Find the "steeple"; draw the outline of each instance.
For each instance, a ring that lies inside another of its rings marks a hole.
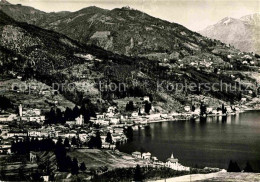
[[[171,154],[171,158],[174,158],[173,153]]]

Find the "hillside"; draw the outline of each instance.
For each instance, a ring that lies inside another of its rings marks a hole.
[[[95,7],[89,7],[73,13],[63,12],[64,16],[54,24],[44,20],[45,24],[49,26],[64,25],[63,31],[74,32],[77,36],[77,30],[84,34],[88,33],[91,38],[86,42],[98,40],[95,44],[99,45],[100,41],[105,45],[109,42],[105,37],[110,33],[104,32],[104,28],[109,28],[105,31],[116,31],[111,35],[113,40],[113,50],[107,51],[93,45],[86,45],[83,38],[80,43],[63,35],[50,30],[46,30],[26,23],[17,22],[4,13],[0,12],[0,45],[3,57],[0,68],[7,73],[12,69],[25,77],[33,77],[49,85],[56,83],[62,86],[66,81],[65,88],[72,83],[74,90],[64,89],[59,90],[66,98],[76,103],[80,104],[83,98],[88,98],[97,106],[97,110],[102,110],[104,105],[113,104],[114,100],[129,97],[142,97],[146,95],[152,95],[156,108],[181,111],[186,104],[199,103],[202,98],[206,98],[207,103],[220,104],[221,100],[235,102],[241,100],[241,92],[236,89],[228,91],[207,91],[204,85],[199,87],[199,83],[218,83],[221,79],[224,83],[235,84],[235,79],[240,78],[239,74],[233,75],[225,74],[226,70],[231,68],[239,70],[257,69],[260,61],[252,54],[243,53],[218,41],[213,41],[191,31],[180,25],[164,21],[150,16],[139,11],[126,8],[110,10],[105,10]],[[127,57],[121,52],[128,43],[124,40],[130,37],[138,37],[129,39],[132,45],[128,50],[131,55],[143,56],[154,60],[138,57]],[[178,91],[174,86],[179,83],[184,84],[196,83],[195,90]],[[118,85],[122,83],[126,86],[123,91],[106,89],[111,84]],[[88,16],[93,18],[90,28],[74,30],[78,26],[88,26]],[[108,22],[118,22],[122,23],[105,26]],[[10,9],[21,5],[8,5]],[[100,84],[105,84],[105,88],[100,88]],[[143,40],[143,42],[135,43],[136,40]],[[251,68],[248,64],[255,63]],[[110,50],[110,47],[100,46]],[[247,61],[247,66],[241,63]],[[158,88],[158,82],[163,84]],[[219,68],[221,72],[215,74]],[[78,18],[71,19],[74,15]],[[222,86],[218,84],[218,89]],[[114,54],[118,52],[123,54]]]
[[[210,38],[219,40],[227,44],[230,44],[234,46],[241,51],[250,52],[260,53],[260,13],[244,16],[239,19],[231,18],[232,17],[227,17],[223,19],[217,23],[208,27],[201,31],[199,33],[203,34],[202,35]]]
[[[115,53],[131,56],[146,57],[150,59],[160,60],[169,59],[177,60],[192,55],[199,55],[202,53],[211,53],[212,49],[211,48],[219,45],[225,47],[219,42],[210,40],[196,33],[189,30],[181,25],[156,18],[142,12],[127,7],[110,10],[102,9],[94,6],[85,8],[75,12],[69,12],[47,13],[42,12],[33,8],[19,5],[0,5],[1,10],[18,21],[26,22],[32,24],[61,33],[73,39],[85,44],[93,44]]]

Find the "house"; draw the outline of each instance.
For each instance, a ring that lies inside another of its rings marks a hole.
[[[41,132],[39,131],[34,130],[30,130],[29,132],[28,130],[28,136],[33,137],[37,137],[41,135]]]
[[[83,116],[81,115],[75,119],[76,121],[76,125],[83,125]]]
[[[146,101],[150,102],[150,100],[149,96],[144,96],[143,100]]]
[[[200,108],[196,108],[194,112],[192,113],[198,115],[200,114]]]
[[[100,136],[102,144],[104,143],[105,145],[106,141],[107,136],[106,135],[102,135]]]
[[[114,133],[123,134],[124,132],[124,128],[114,128]]]
[[[115,113],[117,108],[114,106],[109,106],[107,110],[107,113],[112,113],[110,112]]]
[[[191,109],[190,106],[185,106],[184,109],[186,112],[190,112]]]
[[[108,112],[110,113],[106,113],[106,117],[110,117],[109,118],[114,116],[114,113],[112,112]]]
[[[207,113],[212,113],[213,109],[212,107],[207,107]]]
[[[25,132],[10,132],[6,134],[8,135],[6,136],[9,138],[18,136],[16,137],[26,137],[27,135],[27,133]]]
[[[98,120],[98,124],[103,125],[104,126],[109,125],[110,121],[111,120],[106,120],[108,119],[104,120]]]
[[[151,153],[149,152],[145,153],[142,153],[141,158],[142,156],[142,159],[150,160],[151,158]]]
[[[152,158],[151,156],[151,160],[154,162],[157,162],[158,160],[158,158],[154,156]]]
[[[130,115],[133,117],[138,117],[138,112],[134,112]]]
[[[72,138],[77,136],[76,133],[72,132],[67,132],[69,133],[65,133],[65,137],[68,138]]]
[[[248,99],[246,98],[241,98],[241,101],[244,102]]]
[[[75,125],[77,123],[74,121],[66,121],[66,124],[71,125]]]
[[[30,157],[30,162],[36,162],[37,158],[37,156],[35,152],[31,151],[30,150],[29,159]]]
[[[101,120],[105,118],[104,114],[97,114],[96,117],[97,120]]]
[[[5,115],[0,115],[0,122],[7,122],[12,121],[16,119],[17,119],[17,115],[15,114],[3,114]]]
[[[132,155],[132,156],[136,158],[140,158],[141,160],[142,157],[141,152],[135,151],[137,152],[133,152]]]
[[[242,64],[244,64],[244,65],[249,63],[247,61],[243,61]]]
[[[85,133],[80,133],[78,134],[80,141],[85,142],[88,140],[88,135]]]
[[[164,119],[168,119],[168,114],[167,113],[163,113],[159,116]]]
[[[4,142],[3,140],[0,146],[0,153],[3,154],[11,154],[11,142],[9,140],[5,140]]]
[[[111,117],[110,120],[110,124],[115,125],[115,124],[119,124],[120,122],[119,118],[115,117]]]
[[[230,106],[226,106],[226,110],[228,114],[229,113],[233,112],[232,108]]]
[[[100,148],[109,149],[110,147],[110,143],[104,142],[102,140],[102,147]]]
[[[112,139],[114,143],[119,142],[120,142],[122,138],[122,134],[114,133],[110,134],[112,135]]]

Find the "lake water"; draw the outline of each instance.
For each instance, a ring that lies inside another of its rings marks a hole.
[[[178,158],[180,163],[187,166],[212,167],[227,168],[230,159],[237,162],[242,170],[245,166],[246,162],[249,161],[254,170],[260,171],[260,111],[249,111],[247,112],[236,115],[224,117],[209,117],[203,121],[198,120],[194,121],[170,121],[166,122],[149,124],[145,129],[139,129],[138,131],[134,131],[134,137],[133,141],[119,146],[119,150],[127,153],[131,153],[135,151],[143,151],[150,152],[160,160],[165,161],[173,153],[174,157]]]

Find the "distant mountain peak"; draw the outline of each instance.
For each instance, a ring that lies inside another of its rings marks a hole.
[[[211,25],[200,31],[198,32],[202,34],[202,35],[210,38],[219,40],[225,43],[230,44],[234,46],[242,51],[259,53],[260,51],[260,42],[258,36],[259,38],[260,26],[260,13],[255,13],[238,18],[226,17],[221,20],[215,24]]]
[[[228,25],[234,22],[236,20],[234,18],[230,17],[226,17],[224,18],[217,23],[219,24]]]
[[[253,25],[260,26],[260,13],[255,13],[253,14],[244,16],[240,18],[240,20],[247,24]]]

